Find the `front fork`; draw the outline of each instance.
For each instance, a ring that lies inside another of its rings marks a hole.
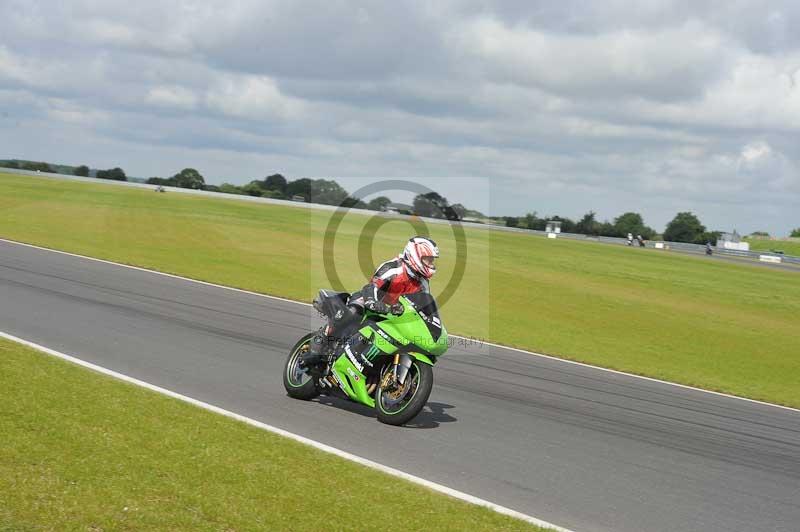
[[[411,356],[405,353],[400,355],[399,353],[394,355],[393,373],[394,381],[402,386],[404,383],[412,364],[412,360]]]

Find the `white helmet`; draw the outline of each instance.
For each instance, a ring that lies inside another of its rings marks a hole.
[[[410,239],[406,246],[402,255],[403,260],[412,272],[426,279],[430,279],[436,272],[435,259],[439,258],[439,250],[434,241],[428,238],[418,236]]]

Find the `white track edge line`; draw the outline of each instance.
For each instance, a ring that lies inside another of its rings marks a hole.
[[[543,528],[548,528],[558,532],[573,532],[567,529],[528,515],[477,497],[358,456],[339,449],[222,408],[109,369],[1,331],[0,337],[34,349],[44,353],[97,372],[204,409],[312,447],[347,460],[414,483],[435,491],[477,506],[485,507],[498,513],[530,523]]]
[[[615,374],[704,393],[790,411],[800,413],[800,409],[725,393],[644,376],[553,356],[480,340],[482,344],[569,364]],[[18,245],[79,258],[177,279],[255,296],[306,306],[312,306],[311,304],[304,302],[227,286],[158,271],[64,251],[49,248],[12,240],[0,238],[0,242]],[[457,335],[449,335],[455,338],[466,340],[475,340],[472,338],[462,337]]]

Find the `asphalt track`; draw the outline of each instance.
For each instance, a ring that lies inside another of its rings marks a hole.
[[[796,531],[800,529],[800,412],[734,399],[484,345],[454,346],[435,368],[436,381],[429,407],[409,429],[380,425],[368,410],[339,400],[300,402],[285,397],[280,374],[288,350],[298,337],[320,322],[309,307],[36,249],[0,242],[0,330],[284,429],[576,531],[610,530],[617,531]]]

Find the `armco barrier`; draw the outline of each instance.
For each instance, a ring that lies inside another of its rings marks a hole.
[[[258,203],[333,211],[339,208],[334,206],[258,197],[189,189],[165,186],[164,190],[174,192]],[[93,178],[6,168],[0,168],[0,172],[92,183],[132,187],[154,190],[156,186],[142,183],[116,181]],[[711,247],[714,254],[739,257],[763,262],[800,264],[800,257],[762,252],[733,250],[715,247]],[[548,237],[547,233],[543,231],[470,222],[460,222],[462,226],[496,231],[513,232]],[[627,245],[627,239],[623,238],[601,236],[597,237],[563,232],[558,234],[558,238],[591,241],[620,245]],[[662,245],[670,250],[688,253],[704,254],[706,249],[704,245],[665,241]],[[426,223],[451,224],[448,220],[426,218]],[[350,212],[374,215],[375,211],[359,209],[350,209]],[[647,241],[646,247],[655,248],[655,242]],[[775,257],[781,260],[762,260],[761,257]],[[403,215],[387,214],[387,216],[403,217]]]

